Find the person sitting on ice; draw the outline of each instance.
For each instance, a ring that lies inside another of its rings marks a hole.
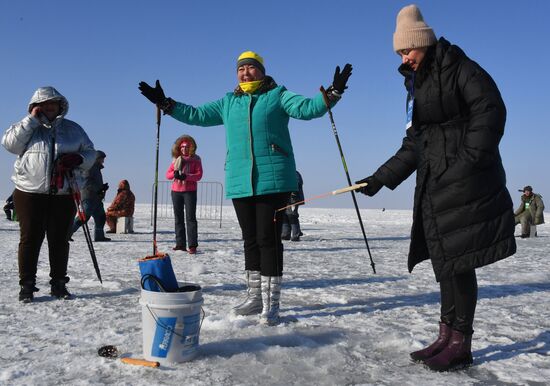
[[[135,203],[135,197],[130,188],[129,182],[126,180],[119,181],[119,183],[116,197],[106,211],[106,221],[109,228],[105,233],[116,233],[116,229],[117,219],[120,217],[132,217],[134,213]]]
[[[540,194],[533,193],[533,190],[531,186],[526,186],[518,192],[523,192],[519,208],[515,212],[515,224],[521,224],[521,238],[529,238],[531,225],[539,225],[544,223],[544,203]]]

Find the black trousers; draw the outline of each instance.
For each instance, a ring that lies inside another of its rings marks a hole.
[[[299,206],[297,204],[296,206],[290,207],[283,211],[283,224],[295,224],[299,225],[299,215],[298,210]]]
[[[281,241],[282,217],[282,211],[275,211],[285,206],[290,193],[280,193],[233,199],[233,203],[242,233],[244,242],[245,264],[245,270],[260,271],[262,276],[282,276],[283,268],[283,245]]]
[[[176,246],[186,247],[187,244],[189,248],[198,246],[198,223],[196,217],[197,191],[176,192],[172,190],[171,194],[175,219]]]
[[[469,335],[473,333],[473,323],[478,294],[478,288],[475,270],[470,271],[462,274],[452,276],[451,279],[440,280],[441,306],[441,321],[449,325],[454,329]]]
[[[34,285],[36,278],[38,260],[41,246],[45,237],[47,237],[49,250],[50,274],[52,281],[66,280],[69,252],[69,237],[76,212],[74,201],[70,195],[56,195],[29,193],[23,192],[16,189],[14,193],[14,203],[18,215],[20,228],[20,239],[18,251],[18,259],[20,284],[29,283]]]

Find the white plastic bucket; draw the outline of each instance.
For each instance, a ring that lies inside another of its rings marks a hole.
[[[179,283],[180,287],[185,286],[195,286],[197,290],[185,292],[159,292],[149,291],[142,288],[140,302],[142,309],[143,351],[145,359],[158,362],[164,365],[188,361],[197,356],[201,321],[201,309],[203,302],[202,291],[198,285],[191,283]]]

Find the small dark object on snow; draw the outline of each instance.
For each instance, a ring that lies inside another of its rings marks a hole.
[[[117,358],[119,354],[117,349],[116,346],[111,345],[107,345],[102,347],[98,349],[98,355],[103,357],[110,358]]]
[[[189,284],[191,285],[185,285],[178,288],[177,292],[191,292],[200,290],[202,288],[198,285]]]

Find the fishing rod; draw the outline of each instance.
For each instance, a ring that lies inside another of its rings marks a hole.
[[[278,212],[294,206],[304,204],[304,203],[323,198],[333,195],[336,195],[348,192],[364,187],[369,184],[365,182],[363,183],[357,184],[339,189],[319,195],[300,201],[294,203],[283,207],[276,210]]]

